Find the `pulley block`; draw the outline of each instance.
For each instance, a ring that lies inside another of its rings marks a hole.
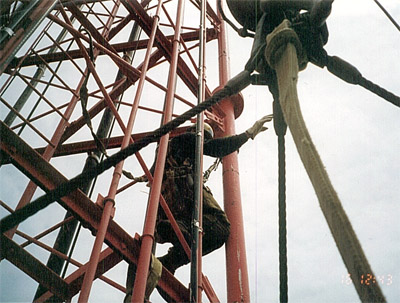
[[[334,0],[227,0],[228,6],[234,18],[246,29],[251,31],[255,31],[259,20],[264,13],[268,14],[270,19],[282,19],[288,15],[288,12],[298,12],[302,10],[309,11],[311,15],[311,19],[317,23],[317,26],[322,26],[329,14],[331,5]]]

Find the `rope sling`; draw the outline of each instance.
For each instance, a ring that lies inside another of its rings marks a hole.
[[[284,133],[279,133],[279,127],[275,126],[275,130],[278,137],[279,163],[279,254],[281,274],[280,276],[281,302],[287,302],[288,298],[287,293],[287,278],[286,233],[286,216],[285,193],[285,148]],[[360,85],[380,96],[384,98],[396,106],[400,105],[398,97],[388,92],[371,82],[362,77],[360,73],[352,66],[337,57],[327,56],[323,65],[327,67],[329,71],[347,82]],[[343,254],[347,248],[343,248],[343,253],[338,242],[342,238],[346,238],[348,235],[340,236],[338,241],[336,238],[333,230],[334,226],[333,222],[337,220],[332,214],[331,223],[328,219],[329,210],[324,211],[323,204],[316,188],[315,190],[317,193],[323,211],[340,252],[347,268],[350,266],[354,267],[356,271],[360,268],[357,267],[358,262],[366,262],[365,270],[360,270],[357,272],[363,274],[372,272],[358,242],[355,234],[351,227],[350,222],[348,222],[349,226],[348,231],[350,238],[353,237],[352,232],[354,235],[354,240],[353,247],[357,248],[357,244],[361,249],[357,252],[362,255],[361,257],[354,255],[353,258],[358,260],[352,260],[351,256],[344,257]],[[288,67],[282,67],[280,75],[278,72],[278,66],[287,64],[288,62],[280,64],[278,61],[288,59],[293,59],[293,61],[289,63],[294,64],[294,59],[290,57],[286,52],[293,56],[293,52],[283,51],[286,46],[281,44],[282,49],[278,50],[286,55],[276,60],[276,72],[281,76],[278,80],[278,82],[287,84],[288,89],[295,89],[295,83],[297,78],[297,72],[291,73],[293,74],[281,72]],[[81,91],[82,107],[83,116],[85,116],[87,124],[91,132],[98,149],[101,150],[105,157],[108,157],[102,141],[94,134],[86,107],[88,94],[86,89],[86,97],[83,97],[85,93]],[[366,300],[370,301],[372,297],[374,302],[384,302],[385,300],[378,286],[378,291],[367,291]],[[336,197],[339,205],[333,205],[338,213],[343,212],[342,215],[331,212],[338,216],[342,216],[344,221],[348,220],[344,211],[341,207],[340,202],[332,187],[332,201],[335,202]],[[310,148],[315,148],[312,143],[311,139],[304,135],[304,139],[301,139],[301,143],[303,143]],[[274,114],[276,120],[277,110],[275,109],[280,107],[279,102],[274,102]],[[123,171],[123,174],[127,177],[134,180],[135,178],[129,172]],[[330,191],[329,186],[323,184],[322,187],[328,187],[320,190],[323,191],[325,190]],[[286,108],[287,112],[286,115],[290,115],[290,104]],[[288,93],[287,96],[297,95],[296,91]],[[345,261],[351,259],[347,262],[353,261],[356,265],[352,264],[348,265]],[[359,290],[356,285],[357,292],[359,293],[360,298],[364,301]],[[88,72],[84,86],[86,88],[89,72]],[[316,160],[320,160],[317,151],[315,155]],[[324,201],[328,204],[325,206],[327,210],[330,206],[328,201]],[[337,224],[336,228],[340,231],[340,224]],[[283,124],[286,131],[286,125],[283,119]],[[296,49],[298,47],[297,43],[292,41],[296,46]],[[296,74],[296,76],[290,79],[290,76]],[[304,148],[304,153],[307,153],[307,148]],[[290,81],[294,82],[294,88],[291,84]],[[311,173],[307,170],[311,180]],[[332,186],[328,178],[328,185]],[[208,173],[212,171],[210,166]],[[308,134],[306,128],[304,133]],[[338,235],[342,232],[335,232]],[[296,141],[295,140],[296,146],[298,146]],[[270,45],[271,41],[267,43]],[[289,97],[285,99],[288,101]],[[351,251],[352,247],[348,249]],[[350,273],[354,274],[349,270]],[[287,76],[285,81],[285,76]],[[299,120],[301,119],[301,114]]]
[[[299,65],[304,65],[306,58],[302,50],[302,47],[296,33],[291,29],[289,20],[284,20],[272,33],[267,36],[267,47],[265,53],[269,65],[275,69],[279,88],[279,98],[284,118],[290,130],[298,152],[319,200],[320,206],[348,272],[356,279],[367,273],[373,274],[372,270],[348,218],[335,191],[307,129],[300,109],[296,86],[298,77]],[[387,302],[378,284],[372,284],[368,287],[355,282],[356,290],[362,302]]]
[[[248,70],[243,72],[229,82],[226,87],[200,105],[188,111],[181,116],[164,125],[149,135],[100,163],[92,170],[79,175],[65,183],[12,214],[2,219],[0,223],[2,232],[11,228],[55,201],[73,191],[88,178],[93,178],[151,143],[157,141],[162,135],[167,133],[198,113],[215,104],[222,99],[239,91],[255,80],[257,75],[249,76],[253,71]],[[320,190],[315,189],[322,209],[340,252],[347,268],[352,268],[349,272],[356,277],[368,273],[372,273],[348,219],[333,189],[329,181]],[[360,85],[384,98],[396,106],[400,106],[399,97],[383,89],[362,77],[360,73],[351,65],[337,57],[326,56],[326,61],[321,62],[321,66],[326,66],[330,72],[347,82]],[[318,153],[307,155],[309,149],[315,149],[306,129],[305,132],[308,136],[300,137],[300,142],[295,142],[305,166],[308,158],[319,160]],[[378,289],[373,291],[368,288],[360,290],[355,286],[361,298],[371,298],[378,297],[377,302],[385,302],[384,297],[377,284],[372,286]],[[278,64],[282,75],[290,76],[281,70],[287,69],[276,59],[276,62],[272,63],[278,74]],[[288,106],[283,111],[286,119],[293,114]],[[352,238],[351,244],[339,243],[341,239]],[[327,175],[322,167],[322,172],[315,172],[316,175]],[[311,173],[307,170],[313,184],[318,177],[311,177]],[[294,129],[289,125],[294,138],[293,130],[301,134],[301,130]],[[323,200],[324,194],[329,196],[331,200]],[[360,263],[365,263],[364,267],[356,267]],[[278,82],[285,82],[281,76]],[[294,78],[296,83],[297,72]],[[344,230],[345,234],[339,235]],[[293,93],[297,98],[297,92]],[[313,161],[309,160],[311,166]],[[285,107],[282,100],[282,107]],[[296,44],[296,40],[291,41]],[[352,255],[352,251],[357,253]],[[367,292],[366,296],[362,295]]]

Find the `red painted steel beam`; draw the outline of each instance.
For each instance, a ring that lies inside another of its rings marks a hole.
[[[15,232],[20,236],[24,238],[42,248],[52,253],[65,260],[70,260],[70,263],[80,268],[80,267],[85,266],[84,265],[73,259],[69,259],[69,257],[63,253],[41,242],[18,230]],[[123,291],[126,289],[113,281],[101,275],[97,277],[114,287]],[[111,264],[107,264],[114,261],[111,260],[110,262],[102,262],[102,264],[99,264],[100,269],[97,269],[101,271],[106,269],[107,267],[107,270],[111,268]],[[122,259],[122,257],[118,254],[117,253],[118,259],[118,264]],[[109,247],[108,249],[112,252],[112,251]],[[23,245],[21,245],[22,249]]]
[[[209,20],[214,24],[219,25],[221,22],[221,20],[211,6],[210,7],[209,1],[207,1],[206,6],[206,15]],[[200,7],[200,0],[195,0],[195,1],[198,6],[199,9]]]
[[[136,22],[140,25],[147,35],[150,36],[153,22],[153,18],[150,17],[146,11],[140,4],[137,0],[122,0],[121,2],[132,16]],[[156,43],[158,46],[158,48],[162,50],[165,56],[169,60],[171,60],[172,44],[163,34],[160,29],[157,29],[156,36]]]
[[[81,128],[86,125],[86,119],[82,116],[68,125],[65,129],[61,138],[60,143],[62,143],[69,139],[73,135]],[[123,81],[114,88],[112,90],[109,95],[112,100],[115,100],[125,91],[133,84],[129,80],[125,78]],[[94,106],[88,110],[89,117],[92,119],[103,110],[108,106],[105,101],[104,98],[97,102]]]
[[[78,46],[84,55],[88,71],[90,71],[97,85],[101,91],[105,101],[112,112],[121,129],[123,130],[125,129],[125,125],[117,110],[114,103],[101,80],[99,76],[95,67],[94,63],[86,51],[80,38],[82,34],[80,32],[73,28],[72,24],[67,15],[64,9],[60,9],[61,13],[68,27],[69,32],[73,35]],[[115,56],[119,59],[122,65],[128,65],[127,62],[115,54]],[[96,50],[94,56],[95,57],[98,53]],[[111,53],[114,53],[109,49],[107,50]],[[110,20],[113,18],[109,18],[109,22]],[[98,43],[95,45],[99,45]]]
[[[139,256],[136,277],[133,289],[131,302],[136,302],[143,301],[145,294],[146,282],[149,270],[149,266],[154,242],[154,233],[156,222],[157,213],[159,205],[163,175],[168,144],[169,133],[160,138],[154,172],[154,177],[149,196],[145,220],[143,230],[143,236]],[[173,112],[173,103],[176,87],[179,51],[181,28],[182,28],[184,4],[183,0],[179,0],[177,6],[176,19],[176,23],[172,48],[170,53],[168,53],[170,64],[168,74],[167,92],[165,97],[163,121],[163,125],[171,120]],[[137,1],[129,1],[127,8],[132,14],[132,9],[135,5],[137,11],[150,21],[147,25],[143,24],[146,28],[150,24],[151,32],[144,28],[144,30],[150,37],[154,28],[156,41],[160,39],[156,37],[162,34],[159,29],[153,27],[153,23],[158,22],[148,17],[146,12],[139,7]],[[159,0],[159,5],[157,9],[160,9],[161,1]]]
[[[38,240],[50,233],[61,227],[63,225],[68,223],[73,220],[73,216],[70,216],[69,218],[60,222],[48,229],[33,237],[32,238],[31,240],[27,240],[27,241],[21,244],[21,247],[25,247],[32,243],[33,243],[34,240]]]
[[[189,302],[190,300],[189,289],[179,283],[178,285],[175,281],[177,279],[167,270],[162,270],[162,274],[160,279],[158,282],[157,289],[160,289],[167,294],[170,298],[171,299],[167,301],[169,302]]]
[[[123,260],[122,256],[117,252],[113,251],[111,248],[107,248],[101,253],[97,269],[95,275],[95,279],[99,278],[105,273]],[[80,291],[83,280],[83,275],[87,269],[88,263],[84,265],[65,279],[70,285],[70,294],[69,292],[70,297],[74,296]],[[125,287],[107,278],[107,283],[125,293],[126,291]],[[139,240],[137,236],[136,240]]]
[[[98,49],[103,51],[107,53],[110,57],[119,67],[122,73],[124,73],[128,78],[132,78],[138,75],[138,71],[128,64],[121,58],[117,55],[100,44],[94,41],[94,46]],[[181,67],[176,71],[182,80],[191,91],[197,96],[197,79],[188,67],[184,61],[180,56],[178,59],[178,65]],[[68,24],[62,21],[58,18],[49,14],[49,18],[58,24],[68,29],[68,31],[76,37],[84,40],[89,42],[89,38],[84,35]],[[158,44],[160,45],[169,45],[169,42],[163,34],[161,34],[160,38],[157,34],[156,39],[160,39],[165,44]],[[166,58],[170,60],[170,53],[163,48],[160,50],[165,53]],[[131,0],[130,1],[135,3],[141,8],[138,8],[144,11],[140,4],[139,5],[137,1]],[[210,96],[210,92],[208,88],[206,88],[206,96]],[[144,16],[145,15],[152,20],[147,14],[148,13],[144,12]],[[137,21],[141,19],[136,20],[139,24],[143,24],[143,22]],[[92,68],[92,70],[93,76],[95,74]],[[86,63],[90,66],[90,62]],[[67,18],[65,22],[68,22]]]
[[[96,151],[98,148],[94,140],[90,140],[86,141],[83,141],[72,143],[60,145],[57,149],[53,156],[54,157],[66,156],[71,155]],[[108,149],[118,148],[121,147],[122,139],[123,141],[123,136],[119,136],[106,139],[100,139],[106,147]],[[136,141],[140,139],[149,134],[148,132],[142,133],[132,135],[132,140]],[[1,164],[9,164],[11,160],[6,155],[2,155],[3,158]],[[186,128],[180,128],[173,132],[171,136],[176,136],[176,134],[180,134],[184,132]],[[45,148],[41,147],[34,150],[40,154],[42,154]]]
[[[73,95],[65,111],[64,115],[64,119],[60,120],[60,121],[53,134],[51,141],[52,145],[48,145],[42,157],[48,161],[49,161],[54,153],[56,147],[59,143],[65,128],[72,113],[77,103],[78,99],[77,95]],[[30,202],[36,190],[36,186],[33,182],[29,182],[16,208],[18,209],[24,206]],[[84,78],[83,76],[78,84],[76,91],[79,91],[84,82]],[[62,7],[61,12],[67,22],[71,22]],[[107,25],[111,26],[114,16],[110,16],[107,21]],[[5,233],[11,238],[15,230],[15,228]],[[108,96],[107,92],[104,92],[104,96],[108,104],[113,102],[107,98]],[[90,65],[93,69],[93,63],[88,59],[87,59],[89,67]],[[75,29],[69,24],[67,25],[72,28],[71,35]],[[41,4],[47,3],[47,0],[42,0]],[[81,45],[81,41],[77,40],[78,45]],[[95,51],[94,56],[97,57],[97,51]],[[97,81],[100,88],[101,86],[100,81]],[[95,72],[92,72],[93,76],[96,76]],[[116,12],[114,10],[114,15]],[[49,13],[49,18],[51,15]]]
[[[141,6],[138,1],[134,0],[121,0],[121,2],[131,14],[134,18],[136,22],[138,22],[148,36],[150,34],[153,20]],[[196,97],[198,88],[197,84],[198,82],[197,76],[193,74],[183,59],[180,56],[178,59],[178,67],[177,72],[179,76],[186,85],[192,92]],[[171,61],[172,48],[172,44],[162,32],[158,29],[156,36],[156,43],[159,49],[161,50],[168,61]],[[211,94],[210,90],[207,87],[206,92],[206,98],[208,98]]]
[[[72,3],[67,6],[69,10],[76,19],[81,23],[83,27],[87,29],[93,38],[94,39],[100,44],[115,52],[116,53],[115,49],[112,47],[107,38],[109,31],[108,29],[104,28],[105,33],[101,34],[97,29],[81,11],[75,4]]]
[[[113,37],[119,32],[132,20],[132,17],[129,13],[129,15],[125,17],[114,27],[110,30],[110,37]]]
[[[77,154],[82,153],[86,153],[94,151],[98,149],[95,140],[90,140],[88,141],[83,141],[79,142],[60,145],[57,149],[53,157],[63,156]],[[113,138],[105,139],[101,140],[107,149],[120,148],[124,136],[111,137]],[[188,127],[181,127],[183,128],[178,128],[171,132],[170,136],[173,137],[180,134],[184,133]],[[149,131],[144,133],[133,134],[131,137],[134,142],[148,135]],[[34,149],[40,154],[43,152],[44,148]]]
[[[72,2],[77,5],[83,4],[87,4],[99,2],[109,2],[113,0],[61,0],[61,2],[64,6],[67,5]],[[57,4],[55,7],[55,9],[59,9],[60,8],[60,4]],[[27,2],[31,0],[29,0],[22,0]]]
[[[55,294],[60,298],[64,299],[68,299],[68,295],[70,291],[69,286],[66,282],[42,263],[26,251],[13,241],[7,237],[1,234],[1,240],[0,259],[5,258],[36,281],[43,285]]]
[[[184,61],[179,56],[178,61],[178,67],[180,63],[182,67],[178,69],[178,73],[186,84],[190,87],[189,88],[194,86],[195,89],[197,89],[197,80],[191,72]],[[120,67],[121,71],[132,81],[136,81],[138,76],[137,71],[130,66],[126,65],[126,62],[122,62],[122,58],[118,57],[112,58]],[[82,38],[88,38],[83,35],[79,33],[74,29],[57,18],[53,16],[50,16],[53,21],[68,28],[70,32],[74,32],[77,36],[78,35]],[[96,47],[100,50],[106,51],[106,49],[99,44],[95,43]],[[83,119],[81,119],[79,128],[85,124]],[[162,35],[161,39],[168,44],[168,40],[164,41],[166,38]],[[206,96],[210,94],[208,87],[206,90]],[[113,52],[107,51],[108,55],[112,55]],[[144,15],[151,19],[152,18],[148,17],[146,12],[144,12]],[[142,10],[144,9],[136,2]],[[182,69],[183,64],[183,71]]]
[[[42,0],[30,13],[29,17],[24,22],[24,26],[18,25],[14,30],[13,34],[8,41],[1,45],[0,52],[0,75],[6,69],[10,60],[21,46],[24,40],[28,38],[40,21],[49,11],[55,4],[56,0]]]
[[[36,65],[43,63],[42,60],[46,61],[48,63],[63,61],[73,59],[79,59],[83,58],[82,52],[79,50],[72,50],[64,52],[58,52],[50,54],[42,54],[40,59],[38,56],[32,55],[27,57],[20,63],[21,58],[14,58],[11,62],[8,67],[8,73],[10,70],[10,68],[15,68],[17,65],[21,67]],[[141,50],[147,48],[148,39],[141,40],[132,42],[126,42],[111,44],[110,46],[118,53],[135,50]],[[182,37],[185,42],[190,42],[198,40],[199,36],[197,31],[193,31],[191,32],[183,33]],[[209,28],[207,31],[207,42],[213,40],[217,38],[217,31],[213,28]],[[165,36],[170,41],[172,40],[173,36]],[[105,52],[100,52],[99,55],[105,55]],[[87,52],[90,50],[86,48]]]
[[[74,134],[81,128],[86,125],[86,121],[83,116],[82,116],[75,121],[71,122],[69,126],[65,130],[63,135],[61,139],[61,143],[66,141],[68,139]],[[110,97],[115,101],[124,91],[130,87],[130,85],[134,84],[133,80],[137,81],[140,77],[138,75],[134,75],[130,80],[126,78],[119,84],[110,92]],[[105,101],[102,99],[88,110],[88,113],[91,119],[103,110],[106,106]],[[158,60],[162,57],[162,53],[157,50],[152,54],[149,65],[152,67],[157,64]],[[142,68],[142,64],[136,69],[141,70]]]
[[[219,25],[221,22],[221,18],[219,18],[219,17],[210,5],[209,2],[210,1],[207,1],[206,6],[206,11],[207,15],[214,23]]]
[[[25,174],[45,191],[51,190],[68,180],[45,160],[26,143],[6,126],[2,121],[0,124],[0,149],[5,153],[12,158],[12,162]],[[76,191],[60,199],[60,204],[74,215],[78,219],[82,222],[83,226],[95,233],[99,226],[102,213],[101,207],[94,203],[80,190]],[[124,259],[131,263],[136,264],[139,250],[139,241],[134,239],[115,222],[111,219],[105,237],[105,243],[124,257]],[[166,287],[165,290],[172,300],[176,302],[188,301],[188,289],[172,276],[162,274],[164,278],[169,281],[160,280],[159,287]]]
[[[230,234],[225,246],[226,252],[227,293],[227,302],[250,302],[250,296],[247,265],[247,261],[245,244],[244,227],[240,188],[239,169],[237,156],[237,152],[235,152],[223,158],[223,182],[224,204],[224,209],[231,224],[230,230]],[[221,23],[220,30],[220,36],[218,40],[219,54],[220,84],[222,87],[230,79],[228,52],[225,27],[225,23]],[[224,119],[225,125],[225,131],[221,133],[216,133],[220,136],[227,136],[236,134],[235,127],[235,98],[230,97],[221,101],[220,106],[226,115]]]
[[[22,232],[17,230],[16,233],[20,236],[28,240],[29,241],[31,241],[40,247],[48,251],[53,255],[57,255],[59,258],[70,261],[70,263],[78,267],[82,267],[83,265],[77,261],[73,259],[69,259],[69,257],[61,252],[33,238]],[[107,283],[112,286],[124,292],[125,288],[124,287],[109,279],[101,275],[104,273],[104,270],[107,270],[117,264],[107,264],[115,262],[112,259],[111,261],[103,262],[99,266],[100,275],[95,277]],[[122,257],[117,254],[118,258],[117,262],[119,263],[122,259]],[[47,265],[49,269],[53,269],[52,268]],[[112,252],[112,251],[109,247],[108,249]],[[73,296],[71,295],[68,297],[70,298]],[[21,247],[23,247],[22,244]]]
[[[123,260],[123,258],[118,252],[114,251],[110,248],[106,248],[105,250],[101,252],[95,275],[96,280],[105,273]],[[75,295],[80,291],[82,284],[83,280],[83,276],[87,269],[89,263],[86,263],[81,267],[73,273],[68,276],[65,280],[70,286],[70,291],[69,296],[71,297]],[[121,289],[119,285],[118,287],[121,291],[125,292],[125,288]],[[138,237],[136,237],[135,241],[139,241]]]
[[[81,290],[79,295],[78,302],[83,303],[87,303],[89,299],[92,284],[96,277],[95,277],[99,261],[100,261],[100,255],[103,244],[109,223],[115,210],[115,204],[114,199],[102,199],[102,202],[104,205],[100,222],[98,226],[95,240],[91,254],[83,279]]]
[[[97,266],[99,256],[108,223],[111,218],[111,212],[114,210],[115,198],[120,180],[122,175],[124,161],[121,161],[115,166],[111,182],[107,196],[107,198],[103,200],[104,208],[100,227],[98,232],[96,235],[96,239],[91,253],[89,265],[83,280],[82,287],[78,302],[85,303],[88,301],[93,280],[95,277],[95,270]],[[151,56],[151,50],[153,46],[156,29],[158,28],[159,14],[162,2],[159,1],[153,23],[151,35],[149,37],[149,43],[147,47],[145,58],[143,64],[143,69],[141,74],[136,92],[129,116],[121,145],[121,149],[126,148],[132,139],[131,135],[136,116],[139,106],[139,102],[142,95],[143,89],[145,82]],[[138,265],[138,272],[140,267],[140,262]],[[141,276],[139,272],[137,276]]]
[[[115,101],[119,96],[139,79],[139,75],[132,75],[131,79],[126,78],[109,93],[110,97]],[[85,119],[82,115],[80,118],[70,124],[65,130],[60,142],[64,142],[77,132],[81,128],[87,123]],[[103,98],[91,108],[87,111],[91,119],[103,110],[107,106]],[[149,65],[152,66],[156,65],[157,62],[162,56],[161,52],[157,51],[153,54]],[[141,70],[141,66],[139,66],[137,70]]]
[[[211,286],[211,283],[207,277],[203,275],[202,278],[202,286],[207,296],[211,303],[217,302],[219,303],[220,301],[217,295],[214,290]]]
[[[100,255],[99,261],[96,273],[95,278],[98,278],[116,265],[120,263],[123,259],[121,255],[110,248],[106,248]],[[65,281],[69,286],[68,298],[71,298],[79,292],[83,281],[83,277],[88,267],[88,262],[75,271],[65,278]],[[35,302],[50,302],[55,297],[52,292],[48,291],[38,298]],[[125,291],[125,288],[121,289],[118,287],[121,291]]]

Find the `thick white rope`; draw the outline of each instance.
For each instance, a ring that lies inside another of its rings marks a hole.
[[[323,164],[306,127],[300,108],[297,92],[297,83],[299,67],[304,69],[307,62],[297,35],[291,28],[289,20],[284,20],[267,38],[266,58],[271,67],[275,69],[279,88],[279,99],[285,120],[291,132],[299,154],[319,200],[320,206],[325,217],[342,258],[348,271],[351,275],[358,294],[362,302],[387,302],[378,284],[364,285],[360,283],[361,275],[373,274],[371,268],[348,218],[333,187]]]

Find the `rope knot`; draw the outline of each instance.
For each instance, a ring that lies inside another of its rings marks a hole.
[[[269,65],[274,69],[276,64],[279,61],[285,50],[288,43],[290,43],[295,46],[299,64],[299,69],[302,70],[306,68],[307,62],[307,56],[297,35],[295,31],[291,27],[290,29],[291,24],[289,20],[285,19],[281,24],[274,29],[271,33],[267,35],[267,46],[265,50],[265,57]]]

